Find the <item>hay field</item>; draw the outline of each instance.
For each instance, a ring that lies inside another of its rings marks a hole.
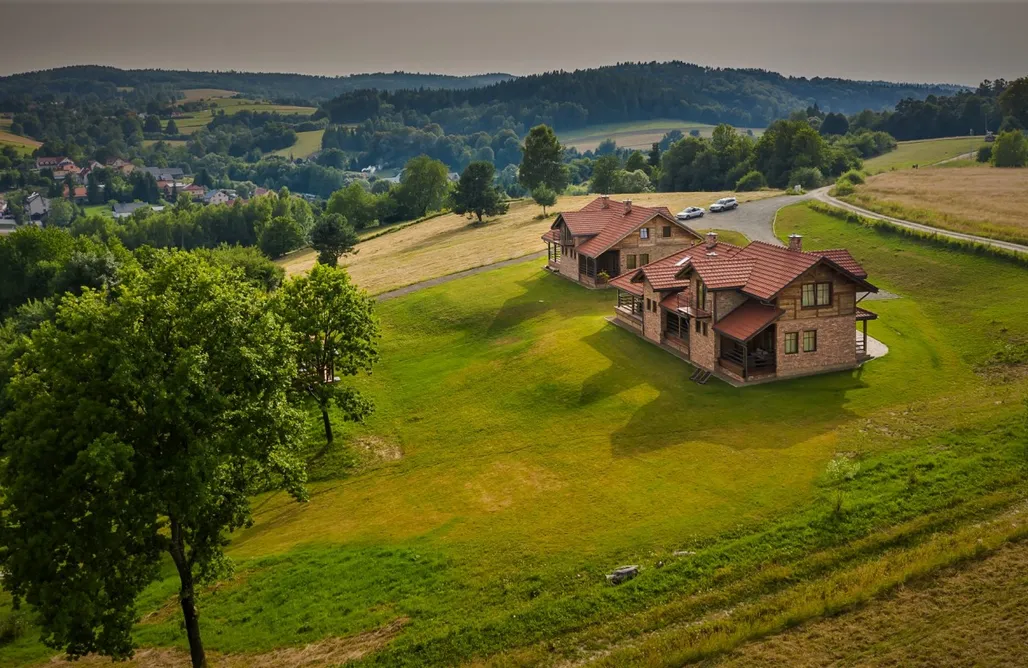
[[[221,110],[230,115],[245,110],[256,112],[274,112],[282,114],[312,114],[317,108],[300,106],[274,104],[257,100],[237,98],[226,98],[224,99],[211,99],[217,109]],[[206,110],[188,113],[182,117],[175,118],[176,124],[182,134],[191,134],[210,123],[214,112]]]
[[[870,177],[853,195],[843,198],[851,203],[884,214],[945,229],[1019,243],[1028,243],[1028,169],[1002,169],[985,166],[975,166],[956,169],[924,169],[889,172]]]
[[[359,244],[357,254],[344,258],[343,263],[357,284],[376,294],[433,278],[542,251],[546,249],[540,238],[550,227],[558,211],[579,209],[597,196],[562,196],[546,218],[541,218],[541,208],[529,199],[512,202],[508,213],[477,226],[461,215],[449,214],[406,227]],[[735,195],[743,202],[780,194],[777,190],[751,193],[652,193],[611,196],[618,199],[631,197],[636,204],[651,206],[666,205],[673,213],[691,205],[704,206],[721,197]],[[308,250],[285,257],[280,261],[289,275],[309,270],[316,262],[316,252]]]
[[[29,154],[42,145],[42,143],[27,137],[13,134],[4,130],[0,130],[0,145],[11,145],[24,154]]]
[[[238,93],[232,90],[209,88],[198,88],[196,89],[183,89],[181,92],[185,95],[184,99],[179,102],[181,103],[190,102],[214,98],[230,98]]]

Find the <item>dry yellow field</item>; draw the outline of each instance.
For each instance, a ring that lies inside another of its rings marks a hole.
[[[888,172],[871,177],[851,196],[843,198],[851,203],[890,216],[960,232],[1020,243],[1028,243],[1028,169],[1002,169],[982,166],[953,169],[937,168]]]
[[[509,213],[475,226],[467,218],[454,214],[448,214],[360,243],[356,254],[346,257],[343,262],[357,284],[374,295],[422,281],[542,251],[546,249],[540,238],[552,223],[556,211],[579,209],[596,196],[562,196],[547,218],[541,218],[541,208],[530,200],[512,202]],[[652,206],[665,205],[674,213],[689,205],[706,206],[716,199],[736,193],[697,192],[693,193],[652,193],[611,196],[620,199],[630,197],[637,204]],[[308,250],[288,256],[280,261],[289,275],[309,270],[316,263],[316,252]],[[736,194],[742,202],[779,194],[776,190]]]

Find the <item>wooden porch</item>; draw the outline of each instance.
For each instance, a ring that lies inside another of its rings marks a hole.
[[[745,381],[775,375],[776,371],[776,325],[772,324],[747,341],[739,341],[723,334],[719,335],[720,354],[718,361],[720,367]]]

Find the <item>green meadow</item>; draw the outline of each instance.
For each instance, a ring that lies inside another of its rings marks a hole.
[[[311,501],[302,506],[277,493],[255,499],[256,524],[231,538],[237,575],[202,594],[203,637],[215,656],[236,657],[381,631],[358,659],[380,665],[533,665],[592,660],[613,665],[672,665],[719,656],[746,641],[858,604],[911,579],[986,552],[1025,533],[1022,519],[998,521],[1027,496],[1022,419],[1028,327],[1028,268],[1010,261],[933,245],[829,217],[800,204],[779,212],[777,234],[801,233],[808,248],[848,247],[868,271],[872,282],[900,298],[864,303],[881,317],[868,328],[891,352],[857,370],[739,389],[714,381],[702,387],[688,381],[692,367],[608,322],[614,294],[587,290],[543,271],[538,258],[380,303],[381,360],[372,374],[355,382],[376,401],[376,413],[363,425],[345,425],[335,448],[311,447]],[[174,598],[178,582],[170,565],[140,601],[137,639],[143,646],[186,647]],[[30,632],[0,647],[0,663],[33,662],[49,656]],[[603,575],[623,564],[640,564],[640,576],[616,588]]]

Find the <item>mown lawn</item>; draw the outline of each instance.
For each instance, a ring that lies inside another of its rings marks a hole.
[[[916,165],[924,167],[965,154],[976,152],[980,147],[986,145],[981,137],[955,137],[949,138],[900,142],[895,150],[865,161],[864,168],[868,173],[874,174],[887,171],[908,169]]]
[[[746,610],[771,593],[782,603],[760,620],[803,619],[826,610],[802,607],[804,601],[831,601],[843,588],[820,594],[800,588],[842,577],[864,562],[900,563],[894,549],[930,549],[939,536],[1001,511],[1024,495],[1023,449],[1016,441],[1025,381],[988,379],[974,370],[1007,344],[1028,341],[1028,270],[1003,261],[940,249],[830,218],[797,204],[778,214],[778,234],[801,233],[808,248],[849,247],[879,285],[903,298],[867,304],[881,316],[869,331],[890,346],[890,354],[856,371],[740,389],[715,382],[700,387],[687,381],[691,367],[606,322],[613,294],[586,290],[542,271],[536,259],[381,303],[382,362],[357,384],[374,398],[378,410],[365,426],[342,428],[347,445],[314,459],[311,502],[300,506],[277,494],[257,499],[257,525],[234,536],[230,552],[240,565],[238,576],[201,600],[203,635],[219,653],[260,652],[403,623],[392,644],[364,661],[392,665],[450,665],[497,655],[498,663],[533,664],[606,657],[609,665],[658,664],[696,658],[692,623],[722,609]],[[143,599],[138,637],[143,644],[185,646],[173,599],[176,581],[171,570]],[[860,462],[859,473],[848,482],[829,486],[825,469],[839,456]],[[605,585],[603,574],[626,562],[643,566],[641,577],[619,588]],[[876,591],[887,571],[863,571],[854,595]],[[728,649],[765,627],[753,622],[723,643]],[[977,533],[960,539],[974,547]]]
[[[324,133],[324,129],[319,130],[297,132],[297,142],[291,147],[274,151],[273,154],[287,157],[300,158],[304,158],[316,152],[321,150],[321,144]]]

